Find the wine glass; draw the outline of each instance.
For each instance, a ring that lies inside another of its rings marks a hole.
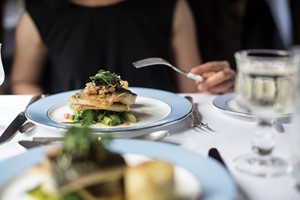
[[[260,176],[277,176],[285,174],[290,170],[288,163],[283,159],[272,155],[272,152],[275,147],[275,140],[272,126],[278,118],[292,112],[294,104],[296,87],[295,80],[299,69],[293,63],[291,54],[287,51],[279,50],[257,49],[251,50],[243,50],[235,53],[235,57],[237,65],[237,78],[235,86],[236,99],[238,103],[251,111],[257,123],[257,129],[251,141],[252,145],[252,154],[244,155],[239,157],[234,160],[235,167],[240,171],[253,175]]]
[[[5,78],[4,68],[3,67],[1,53],[2,45],[0,42],[0,87],[3,83]]]
[[[294,178],[296,187],[300,192],[300,136],[299,132],[300,124],[299,125],[300,117],[300,93],[299,88],[300,82],[299,78],[298,78],[296,83],[298,87],[296,93],[296,101],[295,103],[294,110],[291,122],[291,128],[289,132],[290,140],[291,159],[292,171],[292,177]],[[298,46],[294,46],[290,49],[293,55],[295,65],[298,65],[300,68],[300,45],[296,45]]]

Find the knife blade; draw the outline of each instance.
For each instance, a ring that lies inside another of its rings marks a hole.
[[[48,142],[47,139],[45,140],[24,140],[18,141],[19,144],[25,148],[28,149],[41,146],[53,144],[61,144],[62,142],[62,140],[57,140],[53,139],[52,142],[50,138]],[[163,140],[165,141],[159,141],[161,142],[174,145],[180,145],[179,143],[171,141]]]
[[[56,143],[60,143],[63,142],[64,137],[33,137],[32,140],[23,140],[19,141],[19,144],[27,149],[40,146],[45,145]],[[162,131],[157,131],[149,133],[144,135],[132,137],[131,139],[139,139],[144,140],[157,141],[165,143],[167,143],[175,145],[179,145],[181,144],[174,141],[164,140],[162,140],[165,136],[169,134],[169,132],[165,130],[160,130]],[[101,137],[100,135],[99,138]]]
[[[219,162],[227,169],[227,167],[224,161],[219,152],[216,148],[213,148],[209,149],[208,155],[213,158]]]
[[[48,142],[36,141],[26,140],[22,140],[17,142],[19,143],[19,144],[25,148],[28,149],[41,146],[53,144],[59,144],[58,140],[57,142]]]
[[[5,130],[0,137],[0,144],[4,142],[6,142],[13,138],[17,131],[27,119],[25,115],[25,112],[28,107],[33,103],[42,97],[42,95],[36,95],[35,97],[34,95],[26,106],[24,111],[20,112],[16,117],[9,125]]]

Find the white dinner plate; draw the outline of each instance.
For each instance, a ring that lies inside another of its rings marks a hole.
[[[189,195],[190,199],[203,199],[207,200],[216,199],[226,199],[231,200],[235,198],[236,188],[233,181],[228,172],[223,166],[213,159],[194,153],[186,149],[176,146],[168,144],[150,141],[127,139],[113,139],[108,148],[130,158],[132,163],[136,161],[136,155],[143,156],[147,158],[164,160],[175,165],[175,178],[177,187],[179,186],[181,194]],[[42,147],[34,148],[22,154],[15,156],[0,163],[0,169],[1,173],[0,182],[0,199],[6,200],[5,197],[18,197],[17,199],[23,200],[22,196],[26,190],[38,184],[41,179],[33,174],[26,173],[27,169],[40,162],[44,158],[46,151],[52,146],[44,146]],[[29,177],[32,181],[27,181]]]
[[[140,130],[163,125],[183,119],[189,115],[192,109],[191,103],[185,98],[173,93],[161,90],[145,88],[128,88],[137,95],[136,103],[131,107],[131,111],[137,118],[139,122],[128,125],[107,126],[99,123],[91,126],[95,132],[108,132],[125,131]],[[49,127],[65,129],[71,125],[63,123],[67,121],[64,117],[64,113],[72,113],[72,111],[69,107],[69,105],[66,101],[71,95],[75,94],[78,90],[74,90],[49,96],[34,103],[29,106],[25,113],[27,118],[35,123]]]
[[[251,121],[254,117],[250,110],[248,110],[240,106],[239,105],[236,100],[235,97],[235,93],[226,93],[228,94],[224,94],[217,97],[213,100],[213,105],[220,109],[222,111],[232,116],[241,118],[246,119],[251,119]],[[287,122],[291,116],[291,114],[287,114],[279,118],[282,122]]]
[[[235,99],[235,93],[228,93],[226,94],[220,95],[213,100],[213,105],[225,112],[230,114],[232,115],[249,118],[253,118],[253,117],[250,111],[243,108],[239,106]]]

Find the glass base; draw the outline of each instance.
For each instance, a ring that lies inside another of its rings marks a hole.
[[[260,157],[253,155],[245,155],[239,157],[234,160],[234,164],[236,169],[244,173],[252,175],[266,177],[270,177],[286,175],[291,172],[291,168],[287,162],[282,159],[278,157],[274,157],[270,156],[266,157]]]

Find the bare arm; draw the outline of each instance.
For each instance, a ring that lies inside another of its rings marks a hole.
[[[16,41],[16,49],[14,57],[11,75],[11,87],[12,93],[17,94],[39,94],[43,92],[38,83],[47,54],[47,49],[41,39],[37,29],[31,18],[27,12],[23,12],[21,16],[18,24],[16,29],[16,33],[15,37]]]
[[[180,92],[196,92],[197,90],[200,92],[208,92],[216,94],[231,92],[233,91],[234,84],[235,80],[235,71],[232,69],[227,61],[214,61],[201,64],[200,54],[199,50],[197,46],[197,42],[196,29],[192,12],[186,0],[179,0],[176,6],[174,23],[173,26],[173,36],[172,41],[175,58],[175,65],[186,71],[191,71],[192,73],[199,74],[204,76],[204,81],[197,81],[189,80],[185,77],[181,75],[178,75],[179,84],[180,88]]]
[[[180,68],[188,72],[192,69],[193,66],[197,66],[201,63],[199,50],[197,44],[196,28],[192,12],[186,0],[179,0],[176,6],[173,24],[172,43],[172,47],[174,55],[175,61],[175,65]],[[180,92],[197,92],[197,88],[195,84],[195,81],[188,79],[184,76],[178,73],[179,86]]]

